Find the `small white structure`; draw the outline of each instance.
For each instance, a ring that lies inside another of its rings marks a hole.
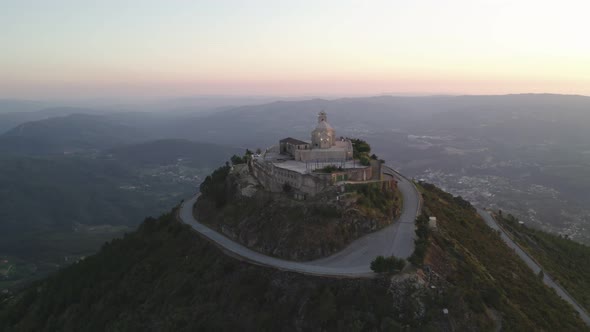
[[[432,215],[429,219],[428,225],[431,230],[436,230],[437,228],[437,218],[433,216]]]

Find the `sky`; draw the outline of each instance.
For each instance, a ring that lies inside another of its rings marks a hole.
[[[590,95],[590,1],[496,0],[459,0],[369,1],[329,0],[257,1],[103,0],[99,1],[83,0],[0,0],[0,98],[88,98],[121,96],[254,95],[365,95],[392,94],[407,95],[450,94],[559,93]]]

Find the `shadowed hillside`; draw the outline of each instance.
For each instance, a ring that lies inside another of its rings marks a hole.
[[[432,234],[420,227],[418,236],[426,241],[423,259],[431,268],[431,274],[425,270],[392,276],[383,274],[373,279],[334,279],[306,276],[253,265],[224,255],[219,249],[201,238],[188,226],[178,222],[172,212],[157,219],[147,218],[137,231],[103,246],[99,253],[15,294],[3,294],[0,300],[0,326],[6,331],[43,331],[66,330],[103,331],[221,331],[323,330],[328,331],[400,331],[404,325],[410,331],[474,331],[502,329],[508,331],[583,331],[587,329],[571,308],[540,282],[475,214],[469,203],[431,187],[424,187],[427,213],[433,213],[440,218],[439,231]]]
[[[229,158],[237,149],[215,145],[178,140],[163,140],[118,148],[106,153],[33,157],[0,157],[0,261],[8,261],[7,266],[13,266],[5,275],[0,275],[0,290],[30,278],[38,278],[64,264],[69,264],[79,257],[93,253],[105,242],[137,226],[146,215],[155,215],[174,206],[196,192],[198,183],[216,166]]]
[[[135,127],[119,124],[102,116],[86,114],[73,114],[62,117],[55,117],[43,120],[28,122],[19,125],[0,136],[0,151],[4,154],[29,155],[63,154],[96,150],[112,147],[122,144],[129,144],[147,140],[151,137],[149,133]]]

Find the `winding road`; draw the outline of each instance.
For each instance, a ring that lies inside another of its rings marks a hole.
[[[198,232],[231,254],[249,262],[260,265],[273,267],[282,270],[314,275],[333,277],[371,277],[375,274],[370,269],[370,262],[377,256],[394,256],[404,258],[410,257],[414,250],[415,229],[414,222],[420,211],[421,206],[420,195],[413,183],[389,167],[385,167],[384,173],[394,177],[398,180],[398,186],[404,198],[404,203],[400,218],[393,224],[381,230],[362,237],[354,241],[341,251],[325,258],[306,262],[294,262],[268,256],[252,250],[234,241],[198,222],[193,215],[193,207],[199,195],[193,197],[182,204],[179,211],[181,221],[191,226]],[[542,268],[508,236],[489,213],[481,208],[477,210],[490,228],[500,231],[501,237],[508,246],[514,249],[515,253],[537,274]],[[548,286],[554,289],[559,296],[572,305],[586,324],[590,325],[590,318],[587,312],[560,286],[545,272],[543,281]]]
[[[495,230],[500,231],[500,235],[502,239],[506,244],[508,246],[513,249],[518,256],[522,259],[527,266],[532,269],[535,274],[537,274],[542,270],[535,260],[531,257],[517,244],[507,235],[503,228],[501,228],[493,217],[486,211],[482,209],[478,209],[478,212],[482,217],[488,226]],[[590,325],[590,317],[583,307],[576,302],[571,296],[544,271],[543,282],[548,286],[554,289],[559,296],[573,306],[575,310],[579,313],[582,320],[588,325]]]
[[[179,216],[181,221],[191,226],[198,232],[233,255],[259,265],[270,266],[282,270],[314,275],[337,277],[370,277],[374,275],[370,268],[370,263],[376,256],[394,256],[407,259],[413,252],[415,235],[414,222],[420,210],[420,196],[413,183],[390,168],[386,166],[384,173],[395,177],[398,182],[398,187],[403,196],[404,202],[401,215],[397,221],[381,230],[364,236],[354,241],[341,251],[325,258],[306,262],[299,262],[289,261],[265,255],[250,249],[230,239],[199,222],[194,218],[192,210],[198,195],[184,202],[180,207]]]

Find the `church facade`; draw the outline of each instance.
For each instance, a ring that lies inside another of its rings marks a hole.
[[[353,159],[353,151],[352,142],[348,139],[342,138],[336,139],[335,130],[331,127],[327,120],[327,114],[323,111],[319,113],[317,125],[311,134],[311,143],[289,137],[284,139],[279,142],[280,150],[281,154],[290,155],[294,160],[306,162],[344,162]]]
[[[311,131],[311,141],[309,142],[290,137],[281,139],[278,144],[269,148],[261,155],[254,156],[250,164],[250,168],[253,174],[264,188],[273,192],[283,192],[288,186],[296,198],[305,199],[309,196],[314,196],[328,187],[348,183],[372,181],[380,181],[382,176],[381,163],[376,160],[372,160],[370,165],[363,165],[353,159],[353,149],[352,142],[348,139],[336,137],[335,131],[327,121],[327,116],[325,112],[319,112],[317,126]],[[324,170],[328,165],[334,167],[329,171]]]

